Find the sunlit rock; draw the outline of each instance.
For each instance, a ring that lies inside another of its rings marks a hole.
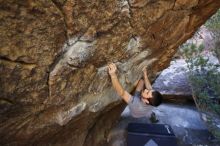
[[[107,71],[106,65],[110,62],[115,62],[118,66],[118,72],[119,78],[125,88],[130,92],[134,87],[134,82],[142,75],[141,71],[144,66],[150,67],[150,71],[151,79],[154,79],[156,74],[168,65],[178,46],[190,37],[196,30],[201,25],[220,7],[220,0],[186,1],[147,0],[149,1],[139,0],[120,1],[116,0],[99,1],[71,0],[34,1],[30,0],[26,1],[20,1],[12,0],[10,1],[0,1],[0,75],[0,131],[0,145],[74,145],[104,145],[106,142],[106,135],[114,122],[116,122],[123,108],[123,103],[113,90]]]

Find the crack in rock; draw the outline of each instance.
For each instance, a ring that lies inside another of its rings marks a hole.
[[[0,57],[0,61],[3,61],[12,63],[24,66],[28,68],[35,68],[36,66],[36,64],[34,63],[30,63],[20,60],[13,60],[9,58],[1,56]]]

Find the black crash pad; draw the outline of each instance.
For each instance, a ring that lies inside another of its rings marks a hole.
[[[169,125],[163,124],[152,124],[134,123],[129,123],[127,130],[128,131],[127,140],[127,146],[177,146],[177,143],[176,138],[171,127]]]

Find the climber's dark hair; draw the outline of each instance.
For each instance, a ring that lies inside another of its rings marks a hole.
[[[161,92],[156,91],[152,91],[152,95],[153,97],[149,99],[149,104],[153,106],[157,106],[161,104],[162,102],[163,97],[162,96],[160,93]]]

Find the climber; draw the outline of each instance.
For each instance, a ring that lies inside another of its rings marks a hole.
[[[153,109],[153,107],[160,105],[162,101],[162,95],[157,91],[155,91],[153,90],[147,75],[147,70],[145,66],[143,69],[143,78],[141,78],[138,82],[136,87],[134,96],[133,96],[123,88],[118,79],[117,76],[116,72],[117,68],[115,64],[113,63],[112,63],[108,65],[108,72],[111,78],[112,84],[118,95],[127,103],[130,110],[132,116],[136,118],[143,117]],[[145,90],[144,88],[144,84],[146,88]]]

